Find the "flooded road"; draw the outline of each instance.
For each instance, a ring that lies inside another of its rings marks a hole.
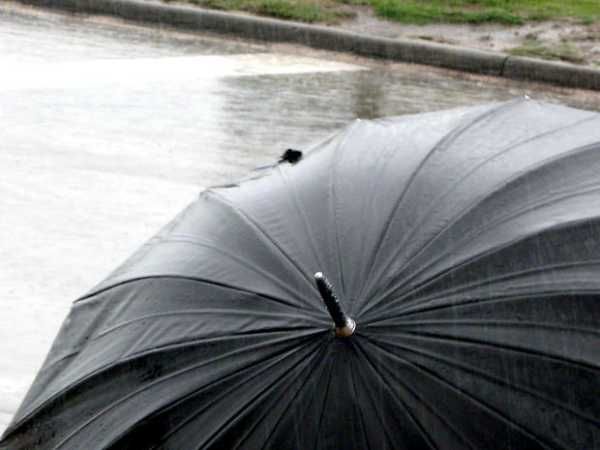
[[[564,102],[589,109],[600,109],[599,95],[460,74],[420,66],[382,63],[285,46],[274,46],[130,26],[106,19],[88,19],[32,10],[3,2],[0,6],[0,309],[0,431],[6,426],[32,380],[72,302],[101,279],[196,196],[202,187],[232,181],[247,174],[252,168],[272,162],[288,147],[306,149],[353,119],[406,114],[505,99],[527,94],[535,98]]]

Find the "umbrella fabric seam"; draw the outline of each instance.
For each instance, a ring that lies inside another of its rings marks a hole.
[[[441,235],[459,221],[465,217],[485,200],[501,191],[504,188],[521,179],[521,174],[505,183],[495,185],[492,190],[479,197],[461,211],[457,217],[452,219],[447,225],[428,241],[425,245],[406,261],[405,266],[407,266],[426,249]],[[454,187],[461,185],[466,178],[488,163],[512,150],[532,141],[537,138],[550,135],[556,132],[560,132],[598,118],[598,114],[593,115],[567,126],[544,133],[535,136],[524,140],[514,145],[509,146],[503,149],[498,153],[483,161],[457,182]],[[384,273],[397,257],[398,253],[397,251],[394,257],[388,258],[388,262],[380,273]],[[548,164],[543,164],[534,169],[540,169],[554,162],[560,161],[563,158],[558,157],[549,160]],[[415,232],[420,228],[416,224],[409,237],[414,236]],[[443,199],[449,194],[450,190],[447,190],[439,199]],[[502,223],[502,219],[497,222],[493,222],[492,226]],[[422,224],[424,219],[419,223]],[[508,216],[509,218],[514,216]]]
[[[561,157],[557,157],[542,161],[539,165],[534,166],[529,170],[537,170],[562,159]],[[576,152],[579,154],[595,149],[599,144],[591,144],[577,148],[572,149],[568,152]],[[520,174],[506,182],[498,185],[496,190],[492,192],[493,195],[501,189],[519,180],[523,174]],[[427,247],[444,232],[448,230],[455,222],[449,223],[428,242]],[[506,220],[519,216],[519,214],[506,216],[491,225],[495,226],[501,224]],[[424,247],[412,257],[404,264],[406,265],[410,264],[415,257],[419,256],[426,247]],[[480,203],[474,203],[463,210],[466,216],[471,211],[470,206],[476,206]],[[404,284],[408,283],[411,279],[423,272],[418,272],[403,281]],[[475,231],[476,233],[480,234],[488,230],[486,228],[482,228]],[[385,293],[378,296],[377,301],[379,302],[383,296],[389,294],[389,289]],[[465,216],[462,215],[456,218],[459,220]],[[511,245],[516,241],[505,244],[507,246]],[[501,249],[506,246],[500,246],[496,249]],[[569,154],[561,156],[573,156],[573,154]],[[372,304],[369,309],[371,309],[376,305]],[[431,265],[430,265],[422,270],[428,269]],[[433,263],[438,263],[441,258]],[[548,228],[549,231],[554,228]],[[365,313],[368,311],[363,311],[361,312]],[[521,238],[524,239],[528,236]],[[495,249],[490,249],[491,251]]]

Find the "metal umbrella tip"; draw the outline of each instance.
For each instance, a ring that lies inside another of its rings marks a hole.
[[[348,337],[355,333],[356,326],[356,322],[344,312],[334,292],[333,287],[322,272],[316,272],[314,276],[317,287],[331,317],[335,325],[336,336],[341,337]]]

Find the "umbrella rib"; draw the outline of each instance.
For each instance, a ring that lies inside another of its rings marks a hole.
[[[472,401],[482,409],[488,412],[493,416],[522,432],[532,438],[544,447],[553,449],[554,447],[539,437],[534,433],[526,429],[521,425],[506,416],[498,410],[452,383],[443,377],[428,369],[418,364],[394,354],[377,343],[377,341],[367,338],[371,343],[390,356],[412,367],[421,373],[435,380],[439,383],[448,387],[457,394]]]
[[[566,364],[593,370],[597,371],[600,367],[587,361],[580,360],[569,358],[559,355],[545,352],[512,345],[503,344],[490,341],[484,341],[479,339],[463,336],[459,337],[446,334],[430,332],[404,330],[403,333],[411,335],[421,336],[451,342],[455,341],[464,342],[480,345],[486,347],[500,348],[506,350],[512,351],[557,361]]]
[[[86,427],[97,420],[116,406],[121,404],[152,387],[166,382],[177,376],[187,373],[205,365],[211,364],[216,361],[212,360],[208,362],[204,361],[203,362],[172,373],[164,377],[158,379],[134,391],[112,403],[81,424],[53,448],[53,450],[58,450],[70,439]],[[204,389],[246,370],[256,364],[257,361],[251,361],[245,366],[236,370],[224,377],[214,380],[198,389],[194,390],[163,407],[162,410],[174,406],[200,390]],[[282,350],[274,354],[264,358],[258,362],[266,362],[277,357],[284,358],[298,351],[309,344],[308,341],[301,346],[294,349]],[[271,361],[262,371],[267,370],[279,361]],[[109,446],[123,437],[123,435],[115,437]],[[232,354],[225,354],[215,359],[224,359]],[[242,350],[237,350],[231,353],[242,353]]]
[[[576,197],[582,194],[599,191],[600,187],[595,187],[590,189],[572,194],[565,195],[560,197],[556,197],[548,201],[543,202],[530,205],[526,208],[521,209],[512,214],[501,217],[497,220],[489,225],[485,228],[476,229],[469,237],[469,241],[494,227],[503,224],[510,220],[517,218],[521,215],[535,210],[543,206],[547,206],[567,198]],[[409,277],[405,282],[410,281],[422,273],[449,254],[447,250],[444,254],[442,254],[434,261]],[[397,288],[392,287],[379,296],[379,298],[385,298],[393,293]],[[403,298],[421,287],[420,286],[407,292],[403,295]],[[529,238],[531,236],[525,236],[523,239]],[[387,284],[389,286],[393,281]],[[483,256],[487,256],[485,253]],[[516,272],[517,275],[520,272]]]
[[[104,329],[88,340],[88,342],[92,342],[119,329],[141,321],[150,319],[177,316],[208,315],[214,314],[225,315],[238,315],[247,316],[251,310],[255,317],[260,317],[279,318],[286,317],[298,321],[298,315],[290,313],[289,314],[283,313],[262,312],[258,313],[249,309],[248,311],[231,310],[226,308],[203,308],[201,309],[192,309],[159,313],[148,314],[136,317],[136,318],[114,324],[113,326]],[[285,328],[288,329],[299,329],[304,327]]]
[[[433,439],[424,427],[414,415],[408,406],[404,401],[393,389],[389,382],[385,378],[379,369],[371,360],[367,351],[361,348],[360,342],[357,345],[358,350],[363,354],[368,364],[377,375],[382,383],[385,385],[392,396],[396,400],[402,405],[410,421],[415,425],[418,432],[430,448],[434,450],[440,450]],[[400,381],[398,382],[401,385],[416,398],[418,398],[410,388]],[[428,405],[424,404],[425,409],[426,409],[434,414]]]
[[[278,303],[294,309],[298,309],[298,305],[291,303],[284,299],[270,295],[256,292],[240,287],[200,277],[172,274],[159,274],[155,275],[148,275],[131,278],[112,284],[105,286],[100,289],[91,291],[91,292],[76,300],[74,303],[82,302],[90,299],[108,291],[128,284],[150,279],[175,279],[186,280],[211,285],[230,290],[260,297],[264,299]]]
[[[271,282],[277,285],[297,299],[312,306],[306,300],[306,296],[302,296],[300,295],[288,285],[273,275],[268,271],[259,268],[257,264],[254,264],[246,259],[231,253],[214,245],[191,238],[180,238],[181,235],[172,235],[172,238],[166,239],[160,243],[183,242],[191,244],[195,246],[211,249],[236,262],[255,273],[267,279]]]
[[[570,291],[567,295],[562,291],[556,290],[540,293],[536,293],[534,297],[526,293],[511,295],[499,296],[485,299],[479,298],[473,298],[452,303],[436,305],[420,309],[415,309],[393,315],[389,314],[385,317],[380,316],[370,320],[364,319],[365,326],[377,326],[376,324],[383,322],[389,319],[396,319],[407,318],[416,315],[429,313],[435,311],[441,311],[448,308],[458,308],[467,307],[475,305],[484,305],[490,303],[499,303],[528,300],[538,300],[561,296],[596,296],[600,294],[599,290],[577,291]]]
[[[227,428],[229,424],[246,412],[247,407],[256,401],[275,386],[285,380],[285,376],[284,376],[267,385],[254,396],[244,403],[233,415],[229,417],[226,423],[224,423],[219,427],[205,440],[202,446],[196,447],[196,450],[200,450],[212,444],[217,436],[222,430]],[[197,413],[190,418],[187,419],[163,438],[163,442],[166,442],[170,435],[174,434],[179,429],[197,416]],[[306,362],[306,366],[309,366],[312,361],[310,357],[307,363],[306,360],[301,358],[288,369],[288,373],[292,370],[299,366],[304,362]],[[229,392],[233,392],[241,386],[239,384],[231,388]],[[320,342],[312,342],[313,346],[318,346]],[[296,348],[294,354],[299,352],[301,348]],[[314,359],[319,353],[317,352],[312,355]],[[248,381],[244,379],[244,383]],[[287,356],[288,358],[291,354]]]
[[[296,210],[298,216],[300,217],[310,244],[311,251],[319,267],[324,267],[324,265],[317,250],[317,245],[314,239],[314,233],[312,232],[312,228],[304,212],[304,210],[301,206],[301,201],[298,195],[295,184],[290,180],[285,171],[283,165],[278,165],[278,172],[284,182],[289,188],[292,194],[291,196],[293,201],[291,202]]]
[[[592,259],[585,261],[580,261],[569,263],[550,264],[529,269],[506,273],[501,276],[495,277],[490,277],[473,282],[456,285],[449,289],[442,290],[428,296],[418,298],[412,301],[408,301],[403,304],[401,309],[396,317],[405,316],[440,309],[474,303],[479,301],[483,302],[497,299],[470,299],[462,303],[446,304],[428,308],[418,309],[424,302],[428,302],[443,298],[448,298],[453,295],[464,294],[470,290],[500,282],[517,279],[523,276],[534,275],[540,272],[554,271],[600,265],[600,259]],[[402,302],[409,294],[407,293],[391,300],[386,305],[388,308],[396,303]],[[420,291],[418,286],[415,290],[411,290],[410,294]],[[570,290],[570,294],[579,292]],[[519,298],[524,294],[520,294],[515,298]],[[390,317],[388,312],[386,318]],[[510,298],[509,295],[504,298]],[[418,307],[410,309],[414,306]]]
[[[368,436],[366,429],[362,408],[354,408],[358,409],[358,413],[360,424],[360,428],[363,435],[367,450],[371,450],[371,448]],[[349,376],[351,384],[352,390],[352,398],[357,400],[358,396],[355,381],[353,365],[354,359],[349,359],[348,363],[350,367]],[[356,349],[352,348],[353,352],[357,355]]]
[[[372,409],[377,417],[380,426],[385,438],[386,443],[388,446],[384,449],[393,449],[393,443],[392,445],[393,440],[390,435],[388,430],[384,423],[384,420],[378,408],[379,405],[374,405],[372,402],[371,405]],[[361,356],[356,349],[354,349],[356,356]],[[363,385],[365,384],[365,380],[361,379]],[[371,401],[372,397],[367,396]],[[360,377],[360,371],[356,373],[358,373]],[[432,447],[427,443],[428,447]],[[380,375],[376,374],[378,377]]]
[[[539,134],[503,148],[497,153],[479,163],[447,190],[444,193],[427,212],[420,222],[414,226],[412,231],[405,237],[399,246],[399,250],[395,252],[393,256],[388,259],[389,262],[385,265],[383,270],[379,271],[380,274],[384,273],[395,260],[402,249],[402,243],[410,240],[421,227],[426,218],[428,218],[430,213],[435,210],[435,206],[450,194],[451,190],[463,184],[466,179],[482,167],[497,158],[516,148],[540,138],[548,136],[558,132],[567,130],[598,118],[595,113],[594,115],[565,126]],[[504,183],[494,186],[492,190],[474,201],[465,208],[435,235],[417,252],[404,264],[408,265],[436,240],[441,234],[456,223],[491,195],[495,194],[498,190],[514,180],[510,178],[509,183]],[[379,276],[371,283],[371,285],[381,277]],[[551,163],[555,159],[550,159]],[[515,178],[517,180],[520,176]]]
[[[589,223],[590,219],[596,219],[600,217],[595,217],[575,220],[568,222],[564,222],[559,225],[553,225],[548,227],[503,243],[463,260],[458,264],[446,269],[423,281],[419,284],[406,292],[395,300],[400,300],[415,292],[417,292],[453,272],[477,261],[511,247],[525,240],[541,234],[550,232],[565,228],[577,226],[582,224]],[[370,303],[368,307],[362,311],[363,315],[370,311],[375,307],[385,300],[387,296],[394,292],[389,290],[380,295]],[[423,267],[406,280],[403,281],[407,286],[410,281],[438,262],[444,257],[448,255],[448,251],[427,265]]]
[[[128,358],[133,356],[135,357],[152,353],[155,351],[161,351],[170,348],[184,347],[191,343],[198,343],[204,341],[221,339],[221,340],[230,338],[237,339],[250,336],[267,335],[271,333],[285,333],[289,341],[290,337],[290,331],[306,332],[305,336],[296,336],[299,337],[310,337],[324,332],[321,330],[316,330],[312,327],[306,327],[308,326],[291,328],[286,326],[287,327],[274,327],[255,330],[251,330],[240,332],[229,332],[223,335],[203,337],[188,341],[170,342],[169,344],[155,347],[151,347],[144,350],[126,354]]]
[[[238,206],[233,204],[227,200],[219,193],[213,190],[206,190],[206,194],[214,197],[245,221],[248,226],[256,231],[257,231],[257,237],[269,246],[277,249],[277,250],[291,266],[295,268],[297,272],[311,287],[311,291],[316,290],[310,278],[307,274],[291,256],[264,230],[262,228],[257,221],[244,211]]]
[[[12,426],[17,427],[26,421],[31,419],[34,415],[38,413],[48,404],[67,392],[66,388],[56,392],[49,397],[42,403]],[[137,353],[130,355],[126,358],[118,361],[119,364],[127,363],[142,356],[146,356],[150,354],[162,352],[175,347],[180,347],[182,343],[170,343],[159,347],[155,347],[143,353]],[[200,343],[209,343],[221,341],[224,339],[237,339],[241,336],[251,335],[257,333],[241,333],[234,335],[229,334],[225,336],[213,337],[206,339],[198,339],[186,341],[187,346],[197,345]],[[101,366],[92,372],[77,380],[78,385],[85,382],[108,368],[114,367],[112,362]],[[175,372],[169,375],[175,376],[181,372],[184,373],[187,369],[192,370],[206,364],[212,363],[218,359],[222,359],[236,353],[242,353],[246,350],[237,350],[222,355],[214,360],[200,364],[184,370]],[[295,339],[307,339],[324,332],[321,331],[308,333]],[[290,336],[285,336],[279,341],[290,341]],[[262,345],[269,346],[274,342],[269,342]],[[79,352],[73,353],[78,354]]]
[[[330,182],[329,187],[329,209],[330,217],[333,217],[333,224],[336,250],[335,250],[339,283],[339,289],[342,297],[345,297],[346,289],[344,277],[344,272],[343,259],[341,253],[341,248],[338,223],[338,217],[336,205],[337,196],[336,191],[337,163],[339,160],[338,154],[345,143],[347,142],[357,126],[360,123],[358,118],[349,128],[346,133],[338,143],[334,149],[330,166],[329,173]]]
[[[307,384],[314,372],[309,370],[307,376],[303,377],[302,381],[291,398],[283,409],[285,412],[279,416],[274,426],[269,431],[264,439],[264,443],[261,449],[265,449],[270,439],[275,433],[276,429],[284,418],[285,414],[299,396],[303,389]],[[236,445],[232,450],[238,450],[243,443],[247,440],[257,427],[263,423],[265,419],[271,411],[264,411],[261,418],[246,432],[244,436]],[[303,370],[311,368],[313,362],[325,351],[326,347],[322,346],[315,354],[311,356]],[[287,392],[285,390],[278,398],[279,401]]]
[[[539,328],[558,331],[562,331],[575,332],[583,334],[591,334],[600,336],[600,330],[590,328],[570,327],[563,326],[551,323],[541,322],[522,321],[500,320],[466,320],[458,319],[454,320],[442,319],[441,320],[433,319],[431,320],[418,320],[398,321],[392,324],[368,324],[373,328],[391,328],[413,326],[425,326],[429,325],[450,326],[460,325],[471,326],[483,326],[491,328],[505,327],[509,328],[511,327],[518,328],[523,327],[534,328]]]
[[[299,327],[274,327],[254,330],[250,330],[243,332],[228,332],[227,334],[198,337],[192,340],[178,341],[174,341],[160,346],[148,348],[140,352],[129,353],[124,361],[127,361],[135,357],[162,351],[175,347],[193,345],[203,341],[210,342],[227,338],[237,339],[246,336],[253,336],[261,334],[278,333],[284,332],[314,330],[314,328],[307,326]],[[46,363],[46,369],[62,361],[80,353],[80,350],[70,353],[56,360]],[[308,335],[322,333],[322,330],[317,330],[307,334]],[[98,339],[98,335],[93,338],[89,338],[88,342],[92,342]],[[108,366],[102,366],[97,370],[102,370]],[[94,375],[96,371],[89,374]],[[61,395],[62,391],[57,393]]]
[[[221,400],[234,391],[239,388],[239,383],[224,391],[202,408],[166,434],[161,437],[161,441],[148,450],[156,449],[160,445],[165,442],[182,427],[201,414],[215,403]],[[262,358],[264,360],[254,361],[249,365],[213,382],[206,386],[203,386],[188,393],[187,395],[168,405],[162,409],[163,411],[174,407],[207,387],[220,382],[233,376],[251,367],[258,362],[264,362],[273,359],[273,355],[268,358]],[[301,346],[276,355],[279,359],[273,361],[253,375],[250,376],[242,381],[245,383],[259,376],[273,367],[285,359],[297,353],[302,349],[308,346],[308,342]],[[213,433],[214,434],[218,433],[218,430]]]
[[[406,261],[403,265],[406,267],[426,250],[438,238],[445,232],[449,230],[457,222],[464,217],[490,195],[496,194],[502,189],[521,178],[524,174],[520,173],[519,174],[506,180],[502,183],[493,187],[494,190],[490,192],[485,196],[472,203],[462,210],[460,214],[447,224],[426,242],[424,246]],[[467,241],[470,242],[474,237],[478,236],[494,227],[502,224],[523,214],[544,205],[551,204],[557,200],[554,198],[547,201],[537,204],[530,205],[506,216],[502,216],[492,223],[471,232]],[[538,163],[530,170],[537,170],[568,156],[572,156],[573,152],[581,153],[593,149],[597,146],[593,144],[574,148],[557,157],[549,158]],[[406,286],[410,281],[441,260],[448,255],[449,251],[447,251],[402,281]],[[376,301],[369,304],[369,309],[376,305],[391,292],[395,289],[390,288],[382,294],[377,296]],[[559,201],[567,198],[579,196],[581,192],[570,193],[558,198]],[[383,274],[389,267],[389,265],[383,270],[379,272]],[[388,286],[394,282],[393,278],[387,285]],[[589,191],[594,191],[598,188],[590,188]]]
[[[321,408],[321,412],[317,426],[317,431],[315,439],[314,449],[319,449],[319,444],[321,433],[321,428],[325,414],[326,406],[332,380],[333,369],[335,365],[335,360],[337,359],[338,353],[334,352],[330,359],[329,372],[328,372],[325,391]]]
[[[278,418],[275,424],[268,434],[261,449],[262,450],[266,449],[269,441],[276,431],[277,428],[283,419],[285,415],[285,413]],[[296,393],[290,401],[285,409],[286,413],[293,403],[298,397],[303,388],[307,385],[309,380],[313,374],[313,372],[309,372],[308,376],[305,379]],[[319,354],[325,351],[326,347],[324,346],[319,350]]]
[[[503,379],[492,375],[476,368],[470,365],[460,363],[451,359],[423,349],[395,342],[373,339],[373,341],[378,341],[386,345],[396,347],[419,356],[424,356],[434,360],[439,361],[454,367],[481,377],[501,385],[506,386],[540,399],[549,403],[556,407],[576,416],[583,420],[597,425],[597,419],[573,408],[568,407],[554,400],[554,398],[545,396],[542,392],[515,384],[508,383]]]
[[[516,100],[498,105],[483,112],[458,128],[454,128],[440,139],[429,151],[409,177],[406,184],[388,216],[383,229],[379,236],[366,266],[370,268],[365,279],[369,280],[383,243],[389,232],[394,218],[407,193],[413,182],[435,153],[445,146],[451,145],[460,137],[475,125],[503,110],[512,107],[517,104]],[[360,293],[359,298],[363,297],[365,286]],[[366,283],[365,284],[371,285],[374,283]]]

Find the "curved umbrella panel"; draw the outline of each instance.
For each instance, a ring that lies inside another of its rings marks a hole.
[[[36,448],[27,439],[42,439],[45,448],[107,448],[117,438],[157,411],[178,405],[189,396],[194,397],[196,407],[203,405],[207,399],[219,399],[223,384],[238,391],[228,397],[244,397],[242,391],[252,384],[251,377],[263,384],[265,372],[277,377],[286,373],[286,365],[305,360],[324,337],[327,324],[298,316],[292,308],[275,300],[183,279],[162,278],[128,282],[89,299],[76,303],[34,385],[17,416],[14,438],[22,440],[22,448]],[[230,411],[230,406],[223,406],[222,411]],[[78,324],[90,324],[83,330]],[[178,406],[176,415],[182,414]],[[114,299],[120,302],[115,308]],[[60,423],[60,432],[55,428]]]
[[[379,296],[411,283],[416,284],[459,263],[494,251],[530,236],[535,236],[558,224],[583,222],[596,219],[599,212],[598,180],[591,169],[598,168],[597,157],[600,147],[593,147],[578,158],[572,156],[555,164],[553,168],[544,168],[542,175],[532,170],[530,183],[521,178],[501,188],[486,199],[467,210],[457,220],[447,224],[410,258],[410,263],[397,268],[379,287]],[[537,264],[531,257],[541,249],[532,248],[528,250],[531,256],[522,259],[523,263]],[[579,159],[579,167],[570,160]]]
[[[529,127],[514,127],[521,121],[522,109],[534,108],[539,111],[539,106],[530,106],[528,102],[506,104],[496,108],[491,116],[485,115],[460,128],[460,136],[456,133],[433,150],[399,200],[387,232],[379,233],[382,237],[378,259],[373,265],[371,276],[367,281],[365,302],[370,300],[374,293],[386,288],[391,280],[412,281],[401,277],[439,259],[440,253],[447,249],[454,253],[462,248],[470,248],[470,241],[477,232],[489,230],[489,234],[481,237],[484,243],[497,235],[492,226],[515,210],[547,193],[535,185],[536,173],[529,178],[530,172],[556,158],[570,154],[573,148],[600,142],[599,116],[588,113],[566,120],[563,108],[551,107],[535,119],[530,118],[530,122],[545,124]],[[499,135],[497,122],[504,126],[505,132]],[[519,178],[522,182],[519,190],[513,189]],[[565,122],[575,124],[565,128]],[[434,270],[425,274],[433,277]]]
[[[485,244],[502,233],[496,227],[506,225],[506,217],[522,221],[539,227],[540,221],[517,213],[527,208],[537,213],[543,201],[551,205],[571,192],[571,201],[581,201],[575,188],[590,189],[597,160],[594,151],[572,163],[574,149],[600,142],[598,115],[530,102],[511,102],[503,104],[481,107],[375,122],[357,122],[293,167],[280,166],[269,175],[225,189],[208,191],[167,229],[94,291],[133,278],[166,274],[198,277],[301,303],[309,290],[316,293],[311,275],[320,270],[330,278],[343,298],[353,299],[349,307],[369,301],[391,282],[404,285],[411,272],[439,259],[440,250],[470,249],[475,245],[463,245],[475,237]],[[555,207],[572,213],[577,210],[564,203]],[[563,184],[547,184],[565,173]],[[548,209],[550,220],[558,221],[556,211]],[[306,307],[322,310],[319,303]],[[581,216],[593,214],[579,208]],[[429,278],[439,267],[425,273]]]
[[[308,290],[316,291],[315,287],[298,269],[295,261],[285,256],[273,241],[238,208],[210,192],[206,192],[162,233],[100,285],[89,295],[131,280],[159,276],[171,276],[184,277],[264,294],[271,297],[278,298],[304,310],[314,309],[303,293]]]
[[[376,305],[364,313],[363,320],[368,321],[393,318],[395,314],[413,313],[438,308],[443,305],[461,301],[470,302],[498,298],[526,298],[530,296],[550,295],[595,294],[600,291],[600,279],[597,275],[600,259],[598,242],[600,233],[600,217],[591,221],[577,222],[551,228],[541,233],[532,235],[517,241],[509,241],[506,245],[468,254],[466,256],[444,253],[450,261],[443,265],[430,277],[426,277],[410,284],[400,285],[379,303],[385,303],[385,312],[378,312]],[[594,316],[584,315],[579,319],[589,324],[593,323]]]
[[[482,449],[600,449],[600,318],[600,185],[600,118],[596,114],[528,101],[515,102],[354,124],[307,155],[299,164],[276,166],[268,175],[203,193],[199,199],[91,293],[76,302],[45,363],[0,447],[8,449],[62,448],[161,449]],[[330,278],[346,311],[358,322],[356,333],[348,339],[335,338],[312,276],[320,270]]]
[[[208,190],[156,238],[100,285],[91,293],[129,279],[166,274],[196,276],[281,298],[304,297],[307,291],[316,291],[311,275],[322,270],[341,293],[345,294],[341,273],[349,280],[363,281],[353,273],[364,266],[369,244],[373,244],[394,198],[401,194],[405,182],[435,144],[463,122],[467,123],[490,108],[486,106],[445,112],[432,116],[433,125],[416,116],[381,122],[357,121],[333,139],[308,154],[299,165],[280,165],[267,176],[245,181],[239,185]],[[363,256],[356,248],[359,244],[365,247]],[[180,247],[170,245],[170,241],[181,241]],[[264,279],[261,274],[273,274],[272,279]],[[322,311],[322,304],[316,303],[315,308]],[[243,263],[246,268],[232,269]]]

